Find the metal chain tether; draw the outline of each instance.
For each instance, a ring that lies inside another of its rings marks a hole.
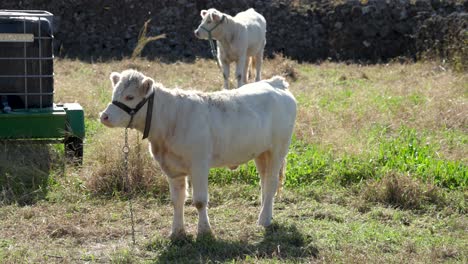
[[[226,18],[227,17],[223,16],[220,22],[210,29],[207,29],[203,27],[200,27],[208,33],[208,40],[209,42],[212,55],[214,58],[219,69],[222,74],[224,79],[228,79],[221,66],[218,59],[216,45],[215,47],[214,41],[212,37],[212,31],[216,28],[221,24],[223,23],[223,22]],[[228,80],[229,84],[229,85],[233,87],[231,82]]]
[[[135,245],[136,244],[135,235],[134,218],[132,201],[133,195],[133,191],[131,190],[128,169],[128,158],[130,150],[128,142],[128,128],[125,128],[125,141],[123,149],[122,147],[122,151],[124,154],[124,171],[126,179],[125,178],[126,182],[125,185],[127,186],[129,193],[129,199],[128,197],[129,204],[129,208],[131,220],[132,236],[133,245]]]
[[[225,75],[223,70],[219,62],[217,54],[217,50],[214,43],[214,40],[212,39],[211,32],[209,32],[209,38],[208,38],[212,55],[214,58],[218,67],[222,74],[224,78],[225,79],[226,79],[226,75]]]
[[[211,53],[214,58],[219,69],[222,74],[222,75],[224,79],[228,79],[223,70],[219,62],[217,54],[217,50],[214,43],[214,40],[212,39],[211,32],[209,32],[209,38],[208,38],[210,45]],[[235,87],[231,80],[228,80],[230,87]]]

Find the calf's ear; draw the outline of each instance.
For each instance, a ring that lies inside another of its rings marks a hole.
[[[207,10],[201,10],[200,14],[202,18],[204,18],[208,12]]]
[[[211,13],[211,17],[213,21],[218,22],[222,19],[222,14],[220,12],[216,11],[215,11]]]
[[[121,77],[120,73],[114,72],[113,71],[110,75],[110,79],[112,83],[113,87],[114,86],[119,82]]]
[[[152,91],[153,83],[154,85],[154,80],[148,77],[145,77],[143,80],[140,91],[141,91],[144,96],[146,96]]]

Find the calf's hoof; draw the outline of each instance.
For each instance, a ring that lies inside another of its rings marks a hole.
[[[184,229],[180,230],[172,231],[169,237],[171,241],[180,241],[188,239],[186,233]]]
[[[197,236],[197,240],[205,240],[214,239],[215,237],[215,236],[211,229],[207,230],[200,231],[199,229]]]
[[[257,222],[257,224],[266,228],[267,227],[271,225],[272,219],[271,217],[260,217]]]

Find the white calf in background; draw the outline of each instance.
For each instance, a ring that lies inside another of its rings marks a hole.
[[[207,212],[208,198],[208,177],[209,169],[215,167],[234,167],[254,159],[261,182],[261,211],[257,223],[265,227],[271,224],[274,196],[284,174],[285,158],[288,152],[296,116],[296,100],[287,88],[289,84],[281,77],[277,76],[270,79],[245,85],[240,88],[209,93],[176,89],[169,89],[136,71],[128,70],[121,73],[111,73],[113,88],[113,101],[101,114],[101,122],[108,127],[131,127],[143,132],[146,127],[151,152],[167,176],[174,208],[174,215],[172,227],[172,236],[185,235],[184,222],[184,202],[186,198],[187,176],[191,177],[193,192],[193,202],[199,213],[198,234],[212,233]],[[131,119],[129,113],[133,115]]]
[[[266,43],[266,19],[252,8],[239,13],[233,17],[227,14],[222,13],[214,8],[201,11],[202,22],[194,32],[197,37],[201,39],[208,39],[210,34],[212,38],[217,41],[218,60],[223,69],[224,81],[224,89],[228,89],[229,85],[230,63],[236,62],[236,77],[239,87],[247,82],[247,72],[250,59],[253,65],[256,69],[256,81],[261,80],[261,69],[263,61],[263,57],[264,47]]]

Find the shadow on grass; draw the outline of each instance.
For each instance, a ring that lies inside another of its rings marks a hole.
[[[253,260],[260,259],[281,261],[286,260],[312,259],[317,257],[319,252],[310,238],[300,233],[296,226],[292,225],[287,226],[279,224],[274,224],[270,227],[265,229],[263,239],[258,242],[251,243],[241,240],[228,240],[206,237],[199,239],[194,239],[190,237],[183,241],[171,242],[167,239],[161,239],[153,242],[146,247],[151,251],[160,251],[159,257],[155,259],[155,263],[202,263],[211,262],[215,263],[236,260]]]
[[[51,168],[52,160],[54,156],[53,152],[49,146],[45,144],[26,144],[7,141],[5,142],[0,142],[0,204],[7,204],[16,203],[20,205],[32,204],[45,197],[47,193],[47,189]]]

